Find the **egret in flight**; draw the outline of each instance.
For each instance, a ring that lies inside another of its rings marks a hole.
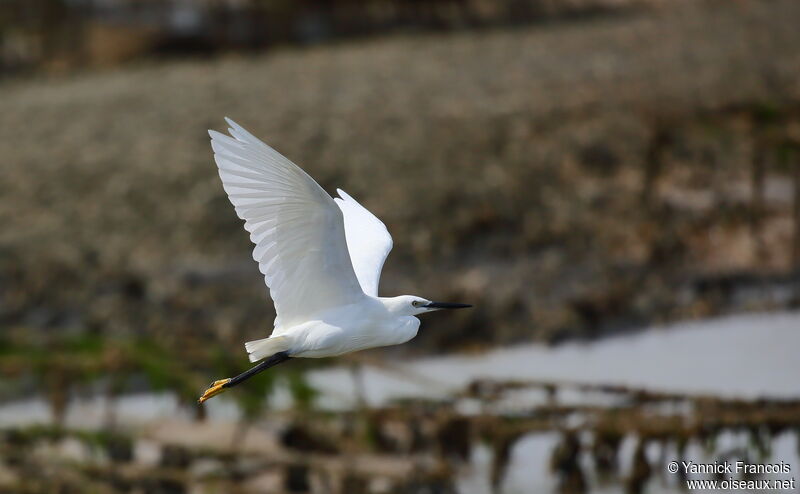
[[[335,356],[366,349],[405,343],[416,336],[421,322],[415,316],[430,311],[471,307],[467,304],[436,302],[417,296],[378,297],[378,287],[382,266],[393,245],[392,238],[382,222],[341,189],[337,190],[339,197],[333,198],[303,170],[228,118],[230,137],[213,130],[209,131],[214,156],[225,191],[255,245],[253,256],[265,278],[277,313],[271,336],[244,344],[250,361],[260,363],[236,377],[215,381],[199,399],[200,403],[244,381],[259,372],[292,358],[318,358]]]

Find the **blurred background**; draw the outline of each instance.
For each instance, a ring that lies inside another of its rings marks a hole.
[[[800,7],[796,0],[300,0],[5,0],[0,9],[0,493],[13,493],[655,493],[684,492],[686,475],[666,472],[669,460],[779,462],[791,464],[791,474],[747,478],[795,478],[800,458]],[[419,336],[408,345],[335,359],[291,361],[200,407],[195,401],[210,382],[248,369],[243,342],[268,335],[274,313],[246,235],[221,187],[205,130],[224,130],[223,116],[231,117],[306,169],[329,193],[341,186],[382,219],[395,237],[382,279],[381,294],[418,293],[429,298],[473,303],[473,310],[425,316]]]

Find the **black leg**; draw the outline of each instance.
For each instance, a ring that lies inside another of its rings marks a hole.
[[[250,378],[256,374],[292,358],[285,352],[278,352],[250,369],[228,380],[222,387],[227,388],[233,387]]]
[[[198,401],[202,404],[207,400],[212,397],[223,392],[229,388],[237,385],[258,373],[292,358],[285,352],[278,352],[245,372],[233,378],[215,381],[204,393]]]

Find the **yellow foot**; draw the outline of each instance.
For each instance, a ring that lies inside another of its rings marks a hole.
[[[202,404],[207,400],[227,390],[227,388],[222,387],[231,380],[229,379],[223,379],[213,382],[212,384],[204,393],[199,399],[198,402]]]

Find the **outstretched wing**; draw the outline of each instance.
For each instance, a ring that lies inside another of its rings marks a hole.
[[[255,245],[253,256],[264,276],[276,309],[275,327],[287,327],[307,321],[309,317],[323,310],[355,302],[364,296],[353,269],[347,247],[342,213],[333,200],[310,176],[286,158],[226,117],[231,138],[215,131],[209,131],[219,173],[228,196]]]
[[[344,215],[344,223],[347,244],[350,254],[351,262],[363,292],[372,296],[378,296],[378,288],[382,267],[393,245],[392,237],[383,223],[374,215],[349,195],[341,189],[336,189],[340,197],[334,199]]]

